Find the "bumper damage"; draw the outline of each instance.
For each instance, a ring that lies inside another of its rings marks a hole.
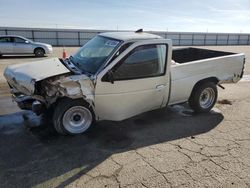
[[[18,95],[12,94],[12,100],[16,102],[19,108],[23,110],[31,110],[38,115],[42,114],[46,109],[46,105],[43,103],[29,96],[21,95],[23,94]]]

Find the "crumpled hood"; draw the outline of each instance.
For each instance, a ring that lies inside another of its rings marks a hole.
[[[25,94],[27,95],[31,95],[34,93],[35,87],[35,82],[51,77],[58,75],[64,74],[70,72],[70,70],[65,67],[60,61],[58,58],[50,58],[52,59],[47,59],[39,61],[29,63],[12,65],[7,67],[5,70],[4,75],[9,84],[13,87],[20,92]]]

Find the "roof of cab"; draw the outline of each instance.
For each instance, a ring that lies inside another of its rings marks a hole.
[[[152,39],[159,39],[163,38],[157,35],[147,33],[143,32],[137,32],[139,33],[133,32],[107,32],[105,33],[98,34],[101,36],[107,37],[119,40],[126,41],[131,40],[135,40]]]

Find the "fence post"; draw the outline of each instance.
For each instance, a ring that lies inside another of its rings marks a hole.
[[[59,44],[58,31],[56,29],[56,44],[58,47]]]
[[[247,44],[248,45],[249,45],[250,35],[248,35]]]
[[[218,33],[216,33],[216,47],[218,44]]]
[[[229,45],[229,35],[228,33],[227,40],[227,45]]]
[[[192,34],[192,47],[194,44],[194,34]]]
[[[8,35],[8,31],[9,30],[5,29],[5,34]]]
[[[237,42],[239,46],[240,40],[240,33],[238,36],[238,41]]]
[[[35,41],[34,32],[34,30],[31,30],[32,34],[32,40]]]
[[[78,45],[81,46],[80,37],[80,32],[78,30]]]
[[[165,32],[165,39],[167,39],[167,32]]]
[[[204,41],[204,47],[206,45],[206,41],[207,35],[205,32]]]
[[[179,32],[179,47],[181,44],[181,34]]]

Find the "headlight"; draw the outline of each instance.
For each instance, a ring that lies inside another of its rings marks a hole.
[[[52,46],[51,45],[47,45],[49,46],[45,46],[50,50],[52,50]]]

